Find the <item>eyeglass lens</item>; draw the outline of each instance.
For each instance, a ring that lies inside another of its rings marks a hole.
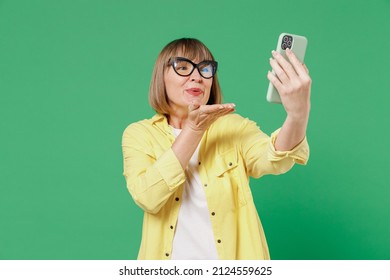
[[[189,76],[194,70],[195,66],[189,61],[182,59],[175,59],[172,65],[173,65],[175,71],[178,75],[185,76]],[[196,65],[198,69],[201,76],[205,78],[212,78],[215,73],[215,67],[212,62],[208,61],[203,61]]]

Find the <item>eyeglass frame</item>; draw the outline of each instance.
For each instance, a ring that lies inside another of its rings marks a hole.
[[[213,78],[215,75],[217,71],[218,66],[218,62],[213,60],[204,60],[196,64],[190,60],[186,58],[182,57],[173,57],[169,59],[168,64],[171,65],[176,74],[183,77],[187,77],[191,75],[195,69],[197,69],[199,73],[203,78],[208,79]],[[174,63],[176,59],[180,59],[178,60],[189,62],[193,67],[190,73],[186,75],[179,74],[176,70],[174,66]],[[199,70],[199,65],[203,64],[206,63],[210,63],[213,68],[213,72],[211,77],[204,77],[202,74],[200,68]]]

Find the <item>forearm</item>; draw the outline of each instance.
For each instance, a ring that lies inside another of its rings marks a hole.
[[[183,128],[182,132],[180,134],[176,139],[172,146],[173,151],[177,157],[183,169],[185,169],[187,166],[190,160],[201,140],[204,132],[198,131],[192,131],[191,129]]]
[[[270,72],[267,74],[269,79],[279,92],[283,105],[287,113],[287,117],[283,125],[275,142],[275,149],[281,151],[287,151],[291,150],[301,142],[305,138],[310,109],[310,102],[311,80],[307,67],[301,63],[292,51],[287,48],[286,53],[288,61],[281,55],[277,52],[272,52],[274,59],[269,60],[271,65],[276,74],[276,76]]]
[[[124,167],[124,175],[126,179],[128,189],[136,203],[145,211],[151,213],[157,213],[170,197],[185,180],[185,175],[180,163],[172,149],[170,148],[158,156],[149,150],[146,145],[134,139],[135,132],[128,130],[130,134],[126,133],[123,143]],[[133,136],[128,137],[129,134]]]
[[[295,147],[305,138],[308,121],[308,116],[298,119],[287,116],[287,117],[281,129],[275,142],[275,149],[279,151],[287,151],[291,150]]]

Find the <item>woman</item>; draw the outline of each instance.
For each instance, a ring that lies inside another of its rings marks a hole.
[[[305,164],[308,158],[309,150],[305,135],[309,116],[311,80],[306,67],[299,62],[291,51],[287,52],[291,64],[275,51],[270,63],[278,78],[269,71],[268,78],[279,91],[287,116],[282,126],[269,137],[253,122],[234,113],[235,104],[223,104],[217,76],[217,63],[208,48],[198,40],[185,38],[169,43],[158,56],[152,76],[149,95],[150,104],[157,113],[150,119],[131,124],[125,130],[123,136],[124,173],[129,191],[135,201],[144,211],[142,239],[138,259],[269,259],[270,257],[263,229],[254,204],[249,185],[249,176],[257,178],[267,174],[280,174],[289,170],[294,163]]]

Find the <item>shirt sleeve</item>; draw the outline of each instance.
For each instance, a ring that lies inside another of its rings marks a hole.
[[[122,141],[122,145],[124,164],[124,175],[126,179],[127,187],[135,202],[145,211],[152,213],[157,213],[167,201],[170,197],[185,180],[185,173],[179,161],[171,148],[168,149],[157,157],[152,150],[147,138],[147,134],[140,124],[133,124],[126,128],[123,134]]]
[[[255,122],[245,119],[240,127],[241,140],[240,140],[242,152],[248,175],[257,178],[267,174],[273,174],[275,175],[284,173],[291,169],[294,163],[302,164],[306,164],[309,157],[309,146],[306,138],[290,151],[276,151],[274,145],[276,139],[280,129],[276,130],[270,137],[266,134],[262,132]]]
[[[268,154],[268,160],[276,162],[276,161],[280,161],[286,158],[291,158],[294,162],[299,164],[306,165],[308,160],[309,154],[309,147],[306,136],[305,137],[300,143],[291,150],[289,151],[276,151],[275,148],[275,143],[277,136],[280,131],[280,127],[279,129],[272,133],[271,136]]]

